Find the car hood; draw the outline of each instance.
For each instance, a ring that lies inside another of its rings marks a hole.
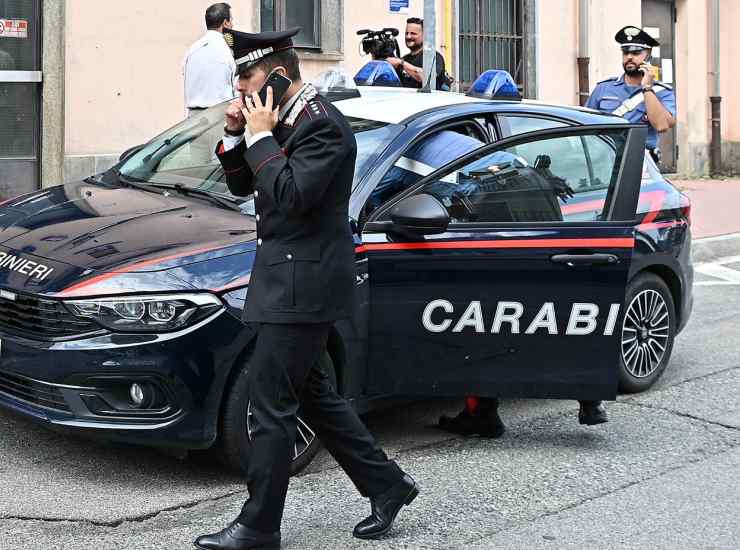
[[[51,188],[9,201],[0,206],[0,247],[6,251],[14,251],[94,271],[150,272],[169,268],[173,262],[160,261],[165,258],[178,259],[177,265],[184,265],[228,253],[237,253],[243,245],[255,239],[255,222],[251,217],[212,205],[205,200],[184,198],[176,194],[165,196],[132,188],[107,188],[91,183],[79,182]]]

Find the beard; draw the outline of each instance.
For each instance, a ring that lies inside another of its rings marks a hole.
[[[629,76],[634,77],[642,74],[638,66],[632,63],[628,63],[630,64],[623,64],[623,68],[625,73]],[[634,69],[628,69],[628,65],[634,67]]]

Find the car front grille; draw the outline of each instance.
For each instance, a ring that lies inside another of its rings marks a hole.
[[[64,398],[60,390],[56,386],[34,380],[15,374],[0,370],[0,394],[5,394],[13,398],[38,406],[48,409],[65,412],[72,412]]]
[[[15,299],[10,299],[0,296],[0,328],[27,338],[44,340],[70,337],[99,330],[98,326],[93,321],[78,318],[71,314],[60,302],[42,299],[22,294],[15,294]]]

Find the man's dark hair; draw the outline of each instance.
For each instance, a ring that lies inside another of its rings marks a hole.
[[[205,17],[206,26],[208,30],[214,30],[219,29],[224,22],[231,20],[231,6],[227,3],[218,3],[212,5],[206,10]]]
[[[414,17],[407,19],[406,23],[409,24],[417,24],[423,27],[423,19],[417,17]]]
[[[281,66],[286,69],[286,76],[293,81],[301,80],[301,76],[298,56],[295,49],[292,48],[274,53],[267,56],[252,66],[243,68],[239,70],[239,76],[247,76],[251,70],[259,68],[268,74],[275,68]]]

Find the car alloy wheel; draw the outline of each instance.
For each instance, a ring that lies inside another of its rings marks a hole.
[[[668,345],[670,332],[670,315],[667,304],[661,294],[654,290],[648,289],[637,294],[630,304],[625,314],[622,328],[621,349],[624,364],[628,372],[636,378],[645,378],[651,375],[661,364]]]
[[[293,449],[293,455],[292,460],[296,460],[306,452],[316,438],[316,434],[302,418],[298,415],[297,420],[297,434]],[[253,415],[251,408],[251,403],[249,403],[247,407],[247,419],[246,423],[247,431],[247,435],[250,441],[252,440],[253,422],[254,422]]]

